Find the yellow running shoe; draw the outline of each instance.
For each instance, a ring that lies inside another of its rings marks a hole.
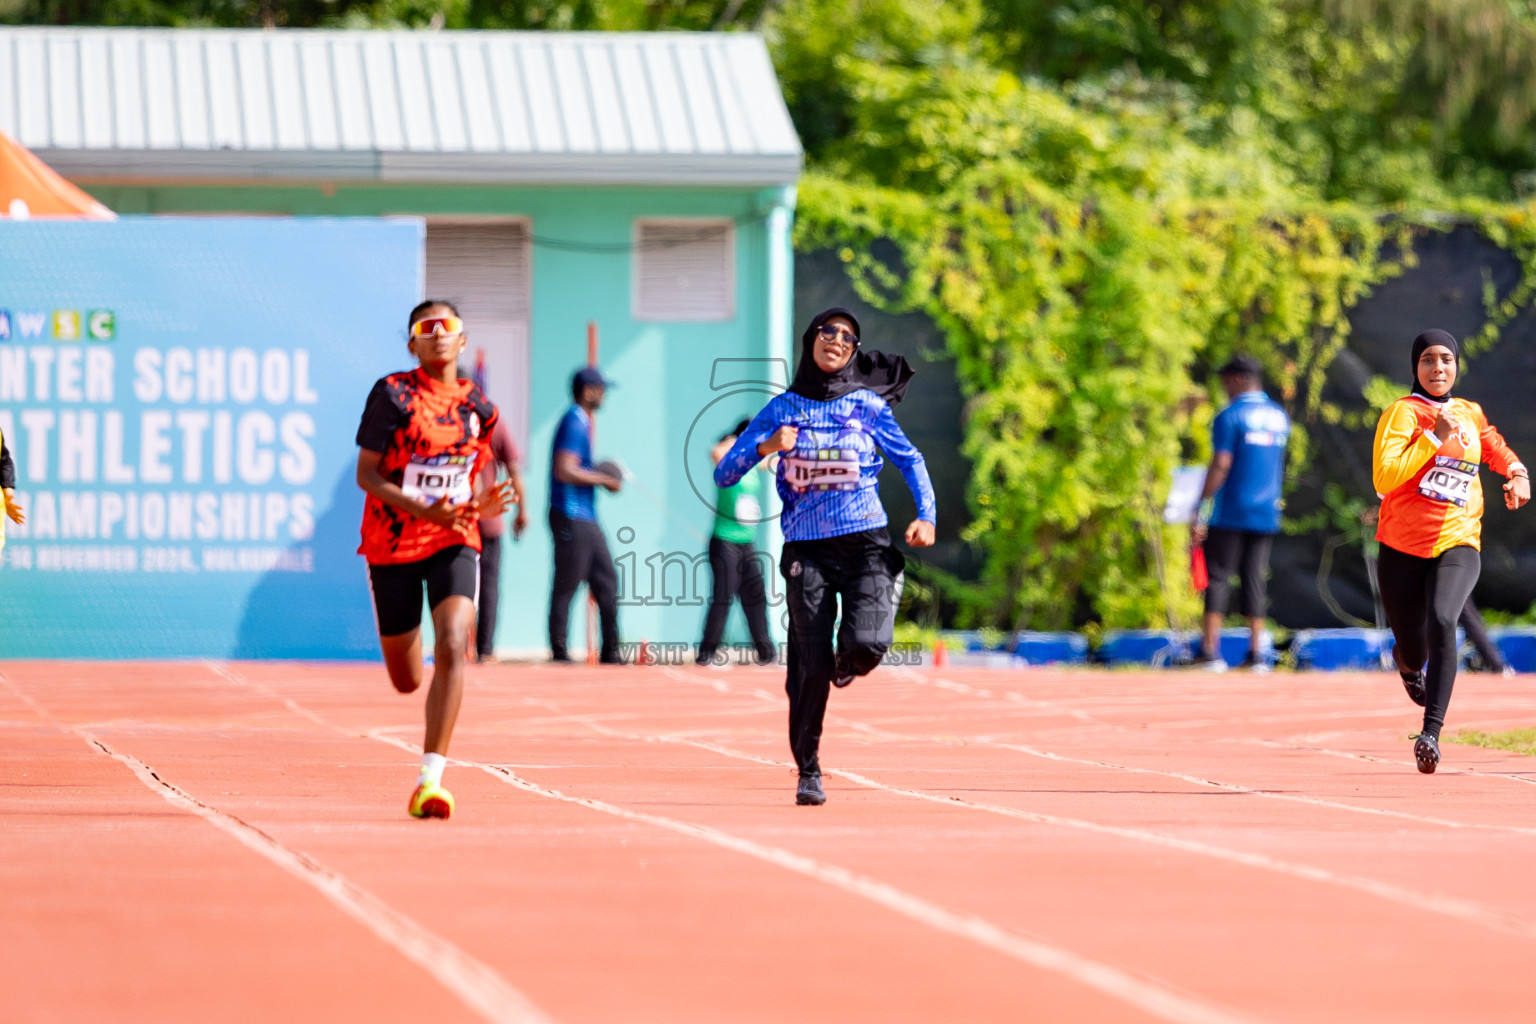
[[[447,819],[451,817],[455,806],[454,799],[450,792],[439,783],[421,783],[416,787],[408,806],[409,814],[419,818],[436,818]]]

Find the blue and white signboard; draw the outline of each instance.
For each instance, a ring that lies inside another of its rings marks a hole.
[[[172,218],[129,218],[108,222],[0,222],[0,428],[17,467],[17,500],[28,517],[25,526],[8,525],[0,577],[0,657],[137,658],[238,657],[362,658],[379,656],[364,567],[356,552],[362,499],[354,480],[356,427],[369,387],[378,377],[413,363],[405,347],[405,317],[422,292],[423,227],[419,221]]]

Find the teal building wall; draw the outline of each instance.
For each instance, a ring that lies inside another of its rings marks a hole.
[[[725,428],[758,410],[771,389],[767,385],[730,386],[744,377],[785,383],[791,351],[793,188],[500,187],[457,185],[202,185],[126,186],[81,182],[95,197],[119,213],[164,215],[223,213],[294,216],[526,217],[534,237],[531,268],[529,449],[523,456],[531,525],[521,542],[504,541],[497,651],[535,655],[547,648],[547,620],[552,551],[547,524],[550,448],[556,423],[569,405],[569,375],[587,360],[587,322],[599,326],[601,366],[617,383],[597,417],[597,455],[620,458],[634,474],[619,496],[599,491],[598,512],[622,578],[621,636],[626,642],[693,643],[698,640],[709,591],[708,564],[684,565],[703,555],[713,518],[708,448]],[[631,314],[633,221],[652,217],[721,217],[735,220],[735,314],[730,320],[698,323],[638,321]],[[572,609],[572,649],[585,647],[584,591]],[[780,535],[774,518],[761,529],[760,542],[776,560]],[[776,601],[769,616],[776,638],[783,637],[782,604]],[[734,611],[728,639],[746,639],[739,611]],[[401,310],[401,366],[409,365],[402,324],[407,310]],[[776,572],[770,578],[770,598],[781,592]]]

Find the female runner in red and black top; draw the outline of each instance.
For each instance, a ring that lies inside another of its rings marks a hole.
[[[457,378],[457,360],[467,344],[462,321],[452,304],[429,299],[411,312],[409,348],[420,364],[416,370],[392,374],[377,381],[369,395],[355,440],[360,448],[356,477],[366,496],[359,552],[368,562],[381,647],[391,682],[402,694],[416,691],[424,675],[420,633],[423,585],[436,635],[433,675],[426,703],[426,725],[420,774],[407,810],[416,817],[450,817],[455,806],[451,794],[440,785],[445,758],[461,701],[469,635],[474,621],[480,540],[477,526],[479,517],[500,515],[509,497],[507,484],[474,497],[474,475],[490,461],[489,441],[499,414],[475,382]]]

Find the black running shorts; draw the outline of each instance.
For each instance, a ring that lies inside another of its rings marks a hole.
[[[420,627],[422,620],[422,597],[424,584],[429,608],[434,608],[449,596],[464,596],[473,601],[477,598],[479,552],[466,545],[456,545],[441,550],[422,560],[404,564],[368,565],[379,634],[385,637],[406,634]]]

